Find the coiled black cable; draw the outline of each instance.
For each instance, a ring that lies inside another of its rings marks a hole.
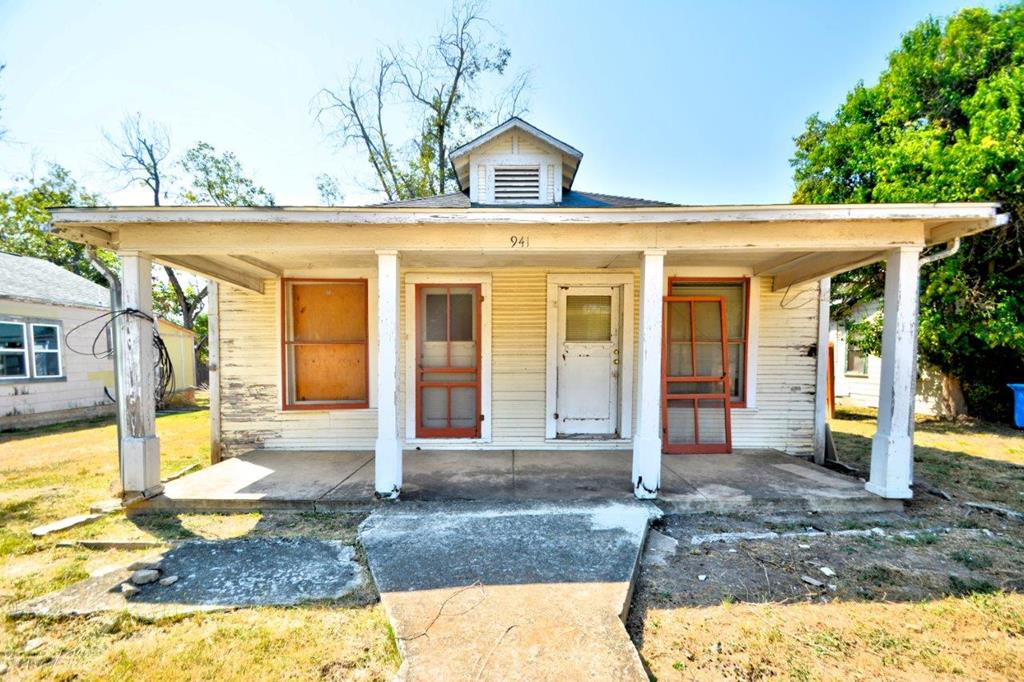
[[[66,332],[64,336],[65,347],[75,354],[102,359],[112,358],[114,345],[110,342],[105,350],[99,350],[100,339],[108,334],[113,334],[112,324],[119,318],[134,317],[153,323],[154,317],[142,311],[130,307],[116,312],[106,311],[77,325]],[[175,389],[173,364],[168,350],[154,323],[153,330],[153,341],[157,356],[155,367],[156,381],[155,398],[158,409],[164,408]],[[100,320],[105,320],[96,333],[88,350],[77,349],[71,342],[72,335],[89,325]],[[106,396],[116,403],[116,398],[105,390]]]

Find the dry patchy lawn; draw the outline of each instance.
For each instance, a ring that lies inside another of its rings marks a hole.
[[[955,422],[918,418],[915,428],[915,480],[935,486],[958,499],[996,503],[1024,511],[1024,432],[1006,426],[974,420]],[[842,461],[864,472],[869,471],[871,439],[875,431],[876,412],[872,408],[839,408],[836,419],[831,422],[837,450]]]
[[[977,679],[1019,680],[1024,660],[1024,523],[963,507],[958,500],[984,501],[1024,510],[1024,434],[995,424],[921,421],[916,430],[916,479],[952,494],[954,501],[941,500],[920,487],[904,513],[883,515],[792,514],[769,517],[760,514],[669,517],[661,531],[679,540],[679,549],[666,565],[642,568],[628,627],[653,677],[662,680],[776,679],[927,680]],[[845,410],[833,424],[840,459],[866,472],[875,420],[868,410]],[[730,531],[860,531],[879,526],[885,535],[797,538],[693,546],[689,540],[696,534]],[[823,582],[822,588],[805,583],[804,576]]]
[[[0,625],[0,669],[6,665],[11,679],[164,680],[359,679],[391,679],[400,661],[384,614],[371,587],[338,604],[313,604],[287,608],[260,608],[190,616],[150,623],[113,613],[60,620],[4,620]],[[93,523],[36,540],[27,533],[32,527],[87,510],[90,504],[109,496],[110,484],[117,475],[114,425],[106,421],[95,421],[0,436],[0,608],[5,609],[16,601],[62,588],[110,565],[122,565],[149,555],[155,550],[92,550],[58,545],[63,540],[95,538],[151,540],[169,542],[193,538],[214,539],[255,535],[276,536],[299,535],[354,541],[360,515],[252,514],[153,515],[130,518],[117,512]],[[201,411],[160,416],[156,424],[161,441],[163,474],[168,475],[192,463],[203,465],[208,461],[208,413]],[[27,642],[41,640],[40,647],[25,653]]]

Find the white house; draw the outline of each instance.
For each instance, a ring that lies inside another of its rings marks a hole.
[[[0,253],[0,431],[26,428],[114,414],[116,391],[112,359],[108,355],[112,340],[103,328],[110,305],[109,290],[48,261],[31,257]],[[159,331],[171,355],[176,389],[195,386],[195,371],[192,347],[195,333],[160,318]]]
[[[107,289],[45,260],[0,253],[0,430],[24,428],[112,414],[115,406],[110,396],[114,394],[113,367],[110,359],[77,354],[68,350],[65,343],[66,332],[80,325],[82,348],[88,347],[103,325],[99,320],[89,323],[109,308],[110,300]],[[107,350],[108,339],[103,337],[99,350]]]
[[[573,186],[583,153],[516,117],[450,153],[460,191],[442,196],[364,207],[133,207],[56,209],[51,230],[65,238],[118,251],[124,266],[123,306],[149,311],[148,272],[153,260],[189,270],[216,282],[211,321],[211,401],[215,451],[230,457],[253,447],[278,450],[373,450],[376,494],[397,497],[403,484],[403,450],[421,447],[436,450],[531,449],[549,452],[618,449],[632,461],[631,485],[639,498],[658,495],[662,457],[763,447],[807,457],[823,450],[825,354],[816,351],[827,343],[827,278],[832,274],[878,260],[887,261],[881,406],[868,489],[887,498],[909,498],[918,262],[922,250],[1005,222],[995,204],[796,206],[684,206],[580,191]],[[123,357],[130,411],[122,443],[122,484],[128,492],[158,487],[159,442],[154,431],[151,360],[142,317],[125,326]]]
[[[859,407],[877,408],[881,381],[882,361],[880,357],[861,352],[849,345],[846,323],[833,320],[830,325],[829,339],[833,352],[834,395],[838,403]],[[930,416],[938,415],[941,397],[941,379],[935,371],[919,365],[914,408],[916,414]],[[855,312],[853,319],[859,322],[881,312],[881,304],[876,302],[862,307]]]

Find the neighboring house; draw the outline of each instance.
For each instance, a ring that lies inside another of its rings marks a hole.
[[[112,414],[115,410],[113,398],[116,394],[112,359],[93,355],[93,341],[99,336],[96,351],[99,356],[109,351],[111,340],[103,328],[110,301],[108,289],[47,261],[30,257],[0,253],[0,431],[26,428]],[[168,346],[175,368],[175,384],[179,389],[194,385],[194,364],[191,353],[182,354],[179,347],[186,343],[191,346],[192,333],[164,320],[159,320],[160,332]]]
[[[550,452],[617,449],[632,461],[632,488],[638,497],[657,496],[663,455],[769,448],[801,456],[821,455],[824,445],[825,354],[816,352],[828,342],[828,276],[877,260],[887,260],[887,328],[884,352],[889,358],[868,489],[884,497],[909,498],[912,467],[909,418],[912,395],[918,261],[922,249],[1005,223],[995,204],[793,206],[687,206],[581,191],[573,187],[582,152],[515,117],[450,153],[460,192],[435,197],[363,207],[132,207],[55,209],[50,229],[68,239],[119,251],[124,268],[124,305],[149,310],[148,272],[154,260],[212,279],[210,328],[212,452],[232,456],[253,448],[288,450],[372,450],[376,492],[390,498],[401,493],[403,449],[457,451],[530,449]],[[159,486],[159,443],[153,425],[149,348],[134,342],[145,330],[136,317],[124,328],[130,412],[122,443],[122,485],[126,491],[153,491]],[[639,166],[621,171],[636,179],[646,171]]]
[[[114,395],[113,365],[109,358],[98,358],[87,352],[104,323],[96,318],[109,309],[110,299],[107,289],[48,261],[30,257],[0,253],[0,430],[24,428],[110,414],[114,413],[114,404],[108,395]],[[66,347],[65,336],[68,331],[84,324],[73,336],[73,347],[87,354],[76,353]],[[98,351],[107,351],[109,340],[104,334],[98,346]]]
[[[166,347],[171,361],[173,372],[173,392],[180,392],[195,388],[197,384],[195,356],[195,332],[173,322],[160,317],[158,321],[158,332]]]
[[[838,403],[859,407],[878,408],[881,373],[881,358],[861,352],[848,345],[846,324],[832,320],[828,337],[833,349],[834,395]],[[941,380],[934,371],[930,371],[925,367],[919,366],[915,403],[915,414],[931,416],[938,415],[941,396]],[[854,319],[858,322],[881,312],[881,304],[877,302],[859,308],[854,314]]]

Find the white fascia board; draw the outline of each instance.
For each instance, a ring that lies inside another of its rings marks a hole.
[[[990,228],[1006,222],[996,203],[961,203],[957,204],[907,204],[715,206],[582,209],[560,208],[398,208],[382,209],[323,207],[141,207],[61,208],[51,210],[52,226],[140,224],[203,223],[386,225],[391,224],[580,224],[747,223],[912,220],[921,221],[991,221]]]

